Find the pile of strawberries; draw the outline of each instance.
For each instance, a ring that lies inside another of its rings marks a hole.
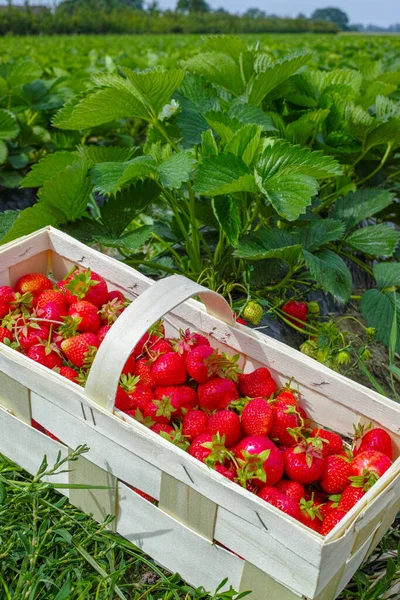
[[[185,330],[176,338],[166,338],[163,322],[158,322],[141,339],[124,365],[116,397],[116,407],[228,478],[322,535],[326,535],[365,494],[392,464],[393,456],[392,440],[385,430],[378,428],[357,428],[351,449],[337,433],[313,426],[294,391],[288,387],[279,390],[268,368],[259,368],[248,374],[241,373],[238,364],[239,355],[229,356],[214,349],[203,335]],[[119,291],[108,291],[106,281],[96,273],[76,268],[61,281],[54,283],[44,275],[33,273],[21,277],[14,288],[0,286],[0,341],[78,384],[84,384],[96,352],[112,324],[130,302]]]

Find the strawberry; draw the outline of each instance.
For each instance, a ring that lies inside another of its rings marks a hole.
[[[46,432],[45,431],[44,427],[37,422],[36,420],[32,419],[31,418],[31,423],[33,428],[41,432],[42,433]]]
[[[185,358],[186,358],[188,353],[193,349],[201,345],[210,346],[209,340],[204,336],[198,333],[193,333],[188,329],[184,330],[186,331],[180,330],[180,335],[179,339],[173,340],[172,343],[174,350]]]
[[[173,438],[173,435],[175,430],[174,429],[171,425],[164,423],[158,422],[156,423],[150,427],[151,430],[159,435],[163,433],[167,434],[172,440],[171,435],[171,433]]]
[[[128,304],[130,302],[124,295],[121,291],[117,290],[111,290],[113,291],[109,291],[107,300],[109,301],[107,302],[112,302],[113,300],[117,300],[122,303]]]
[[[224,439],[219,436],[218,434],[214,436],[208,433],[203,433],[195,438],[191,444],[188,451],[191,455],[200,461],[205,463],[215,468],[216,464],[224,464],[230,457],[230,455],[224,444]]]
[[[229,448],[238,442],[241,436],[241,428],[239,415],[229,410],[221,410],[214,413],[209,419],[207,428],[207,432],[213,435],[218,434],[225,437],[225,445]]]
[[[13,308],[12,304],[16,299],[16,295],[13,288],[9,286],[0,286],[0,319],[3,319]]]
[[[315,502],[313,498],[309,500],[302,498],[299,503],[301,514],[301,522],[308,527],[319,533],[321,528],[323,517],[320,511],[319,505]]]
[[[328,500],[328,501],[324,503],[319,505],[319,510],[324,520],[332,511],[334,511],[337,507],[338,509],[338,501],[334,500]],[[340,500],[340,495],[338,497]]]
[[[311,432],[310,437],[318,441],[314,444],[313,444],[316,448],[320,449],[324,458],[331,455],[339,454],[343,449],[343,441],[341,437],[336,433],[326,430],[327,429],[316,428]]]
[[[7,328],[3,327],[0,326],[0,343],[4,343],[7,345],[11,345],[9,344],[13,341],[13,337],[11,331],[10,332]],[[7,339],[8,341],[8,342],[6,341]]]
[[[29,274],[22,276],[17,282],[15,286],[15,291],[21,294],[24,294],[28,292],[32,294],[32,296],[37,298],[43,291],[53,289],[53,284],[47,277],[40,273],[29,273]]]
[[[132,353],[128,358],[123,368],[122,373],[123,374],[129,376],[133,376],[134,372],[135,374],[136,360]],[[99,336],[99,331],[97,334],[98,338]],[[110,326],[105,326],[108,327]],[[102,329],[104,328],[99,328]]]
[[[42,319],[43,321],[58,322],[61,324],[63,323],[62,318],[67,315],[60,307],[57,303],[53,302],[49,302],[41,307],[36,309],[35,313],[36,313],[38,318]]]
[[[236,474],[236,470],[233,464],[232,463],[228,466],[217,464],[215,466],[215,470],[222,475],[233,482],[235,480]]]
[[[172,407],[175,409],[174,414],[174,418],[180,418],[187,412],[195,407],[197,403],[197,395],[194,389],[186,385],[180,386],[161,386],[156,388],[154,392],[154,397],[159,400],[163,398],[169,398]]]
[[[286,449],[284,453],[284,462],[286,475],[291,479],[304,485],[312,483],[318,479],[319,479],[323,472],[324,462],[321,454],[311,446],[305,443],[301,443],[293,447]]]
[[[112,325],[120,315],[125,309],[124,304],[117,297],[103,304],[99,312],[102,323],[108,325]]]
[[[240,393],[243,396],[254,398],[260,397],[269,398],[276,392],[277,386],[271,375],[270,371],[267,368],[263,367],[257,369],[251,373],[247,374],[240,374],[238,378],[238,385]]]
[[[50,332],[48,328],[45,324],[29,323],[20,329],[16,328],[16,336],[17,340],[23,349],[27,352],[32,345],[37,344],[41,341],[48,339]]]
[[[290,389],[285,389],[281,391],[272,402],[273,406],[281,409],[285,409],[290,406],[294,406],[297,410],[299,407],[299,403],[297,398]]]
[[[355,456],[351,463],[349,476],[351,481],[359,485],[369,485],[370,487],[388,470],[392,463],[391,459],[387,455],[375,450],[367,450]]]
[[[140,358],[136,360],[134,375],[140,378],[140,382],[144,385],[153,388],[155,387],[155,381],[151,373],[151,365],[147,359],[143,358]]]
[[[68,303],[65,296],[62,292],[51,289],[46,290],[39,295],[37,299],[37,309],[43,309],[49,302],[54,303],[58,305],[60,310],[60,315],[66,315],[68,312]]]
[[[277,489],[286,495],[294,500],[299,503],[301,499],[305,498],[305,491],[304,487],[300,483],[293,481],[282,479],[275,485],[276,489]]]
[[[164,337],[165,331],[162,321],[159,321],[153,325],[142,337],[136,345],[133,351],[134,356],[137,357],[144,353],[147,347],[152,345],[160,338]]]
[[[169,424],[174,409],[169,406],[164,404],[162,400],[151,399],[147,402],[144,407],[142,412],[144,419],[149,418],[155,423],[160,423]]]
[[[328,534],[346,515],[344,511],[337,509],[333,509],[324,519],[320,530],[320,534],[324,536]]]
[[[284,312],[287,317],[288,321],[296,326],[301,329],[304,329],[305,323],[307,316],[308,311],[307,304],[303,302],[299,302],[294,300],[290,300],[281,307],[282,312]]]
[[[346,512],[350,511],[357,502],[365,495],[366,491],[361,487],[357,487],[351,484],[344,489],[338,504],[337,507],[340,510]]]
[[[231,357],[224,353],[220,355],[217,350],[205,345],[200,345],[189,352],[186,358],[186,365],[188,373],[196,382],[201,383],[208,381],[212,377],[216,375],[237,381],[238,363],[239,354]]]
[[[241,317],[236,316],[235,312],[234,314],[234,318],[236,322],[242,325],[247,326],[247,323],[245,319]]]
[[[186,372],[185,360],[178,354],[174,352],[168,352],[159,356],[152,365],[151,374],[157,386],[166,386],[183,384],[186,380],[187,375]]]
[[[341,455],[329,455],[324,460],[323,471],[320,480],[320,484],[323,490],[328,494],[337,494],[342,492],[349,484],[350,466],[349,459]]]
[[[72,304],[80,300],[84,300],[93,304],[99,308],[108,301],[108,291],[107,284],[102,277],[89,269],[77,269],[75,272],[68,276],[65,285],[65,292],[68,303]]]
[[[254,325],[258,325],[262,318],[264,310],[262,306],[257,301],[251,300],[245,307],[243,311],[243,315],[245,319]]]
[[[59,374],[68,379],[76,383],[78,383],[78,379],[79,375],[77,371],[74,369],[70,367],[66,366],[61,366],[59,370]]]
[[[74,321],[77,325],[76,330],[83,333],[87,332],[96,333],[100,326],[100,318],[97,306],[87,301],[82,300],[71,304],[68,314]]]
[[[135,487],[131,486],[130,486],[133,491],[144,499],[153,504],[157,503],[157,499],[154,498],[148,494],[142,491]]]
[[[102,343],[106,335],[110,329],[111,327],[111,325],[102,325],[98,330],[96,334],[99,342],[99,346]]]
[[[207,429],[208,419],[207,415],[201,410],[191,410],[183,416],[182,425],[182,432],[185,437],[191,442],[197,437],[202,434],[206,432]]]
[[[362,438],[356,438],[353,449],[354,457],[367,450],[377,450],[388,456],[392,461],[393,457],[393,444],[390,435],[384,430],[380,428],[375,428],[365,433],[362,432]]]
[[[249,481],[256,486],[261,487],[266,484],[273,485],[281,479],[284,471],[283,456],[280,451],[270,439],[260,436],[249,436],[242,439],[235,447],[234,451],[237,458],[238,467],[238,480],[243,487]]]
[[[147,346],[144,353],[151,358],[155,358],[162,354],[169,352],[173,352],[173,347],[171,343],[165,338],[158,338],[157,340]]]
[[[264,436],[268,435],[273,425],[274,414],[271,407],[264,398],[260,397],[261,398],[255,398],[249,401],[244,408],[241,415],[241,424],[243,431],[247,436],[252,435],[260,435]]]
[[[61,443],[61,440],[58,438],[48,430],[46,429],[44,429],[44,433],[49,437],[55,441]]]
[[[27,353],[28,357],[36,362],[45,366],[50,369],[62,366],[62,359],[59,354],[50,347],[42,344],[35,344],[30,347]]]
[[[79,368],[90,365],[98,348],[99,344],[97,336],[93,333],[83,333],[64,340],[61,344],[62,350],[67,358],[71,363]]]
[[[218,377],[214,377],[208,381],[199,385],[198,388],[198,394],[199,406],[204,410],[211,412],[215,410],[224,410],[231,402],[239,397],[235,383],[230,380]]]
[[[291,498],[281,492],[275,488],[270,486],[264,486],[258,491],[257,495],[264,500],[279,509],[286,514],[290,516],[299,521],[301,521],[302,515],[298,503]]]
[[[140,378],[129,376],[122,374],[121,377],[121,383],[120,387],[127,393],[127,398],[121,394],[117,407],[123,410],[127,410],[134,411],[138,409],[143,412],[147,404],[154,399],[154,395],[152,389],[148,386],[142,384]]]
[[[271,429],[269,435],[273,440],[282,445],[289,446],[293,446],[300,440],[301,425],[298,413],[295,406],[291,405],[284,409],[279,407],[280,406],[272,405],[273,415],[273,424]]]
[[[119,385],[116,392],[115,401],[115,407],[120,410],[125,412],[130,411],[135,411],[136,408],[133,402],[130,398],[126,391],[125,391],[121,385]]]

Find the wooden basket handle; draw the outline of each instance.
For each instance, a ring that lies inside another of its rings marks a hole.
[[[121,373],[127,359],[138,342],[151,326],[166,314],[194,295],[199,295],[205,304],[208,313],[229,324],[234,324],[232,311],[229,305],[222,296],[180,275],[175,275],[163,279],[153,284],[141,294],[122,313],[113,325],[105,337],[93,361],[85,387],[85,394],[91,399],[111,412],[114,408],[115,397]]]

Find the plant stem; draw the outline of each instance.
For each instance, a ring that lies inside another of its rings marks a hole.
[[[155,262],[145,260],[135,259],[127,259],[123,261],[125,264],[132,265],[142,265],[159,270],[164,271],[171,274],[179,274],[181,273],[177,270],[172,268]]]
[[[371,268],[355,256],[341,249],[338,252],[359,266],[364,270],[370,275],[373,276],[373,272]]]
[[[390,154],[392,147],[392,142],[387,143],[387,148],[385,153],[376,169],[375,169],[367,176],[357,183],[360,185],[371,178],[382,169],[382,168],[386,162]]]

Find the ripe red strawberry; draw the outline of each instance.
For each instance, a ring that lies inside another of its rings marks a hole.
[[[165,329],[161,321],[159,321],[151,327],[142,337],[136,345],[133,351],[134,356],[137,357],[144,353],[147,347],[151,346],[160,338],[164,337],[165,333]]]
[[[108,302],[110,302],[114,300],[117,300],[122,303],[127,303],[129,302],[122,292],[117,290],[113,290],[108,292]]]
[[[323,490],[328,494],[337,494],[342,492],[349,484],[350,468],[350,461],[344,455],[329,455],[324,460],[323,471],[320,480],[320,484]]]
[[[320,532],[321,527],[323,519],[319,506],[313,499],[307,500],[304,498],[300,500],[301,522],[308,527],[317,532]]]
[[[240,419],[238,415],[232,411],[228,410],[220,410],[213,414],[209,419],[207,428],[207,432],[213,435],[218,434],[225,439],[225,445],[229,448],[238,442],[241,436],[241,430]]]
[[[328,500],[328,501],[324,503],[319,505],[319,509],[321,514],[324,520],[334,509],[338,508],[338,501],[334,500]],[[337,497],[340,498],[340,495]]]
[[[68,303],[65,296],[62,292],[51,289],[46,290],[39,295],[37,299],[37,309],[43,309],[49,302],[54,303],[59,307],[61,315],[66,315],[68,312]]]
[[[367,484],[371,486],[388,470],[392,463],[391,459],[387,455],[375,450],[367,450],[357,455],[351,463],[350,470],[350,477],[352,481],[358,484]]]
[[[205,433],[207,429],[208,419],[207,415],[203,411],[199,410],[191,410],[185,414],[182,421],[182,434],[191,442],[197,437],[202,434]]]
[[[312,483],[320,478],[323,470],[324,462],[321,454],[308,445],[302,443],[298,445],[287,449],[284,453],[285,474],[291,479],[304,485]]]
[[[154,362],[151,370],[151,374],[157,386],[166,386],[183,384],[186,380],[187,375],[186,372],[185,360],[178,354],[174,352],[168,352],[161,355]]]
[[[367,450],[377,450],[388,456],[392,461],[393,457],[393,444],[390,435],[384,430],[380,428],[375,428],[363,434],[361,439],[356,439],[353,450],[354,457]]]
[[[27,356],[36,362],[45,366],[50,369],[62,366],[62,359],[60,355],[49,346],[41,344],[35,344],[28,349]]]
[[[115,401],[115,407],[120,410],[125,412],[128,411],[135,411],[134,404],[126,392],[121,385],[119,385],[116,392]]]
[[[244,408],[241,415],[241,424],[244,434],[248,436],[251,435],[260,435],[264,436],[268,435],[273,425],[274,415],[273,411],[271,407],[264,398],[260,397],[261,398],[255,398],[249,401]]]
[[[306,321],[308,310],[306,302],[299,302],[294,300],[290,300],[284,304],[281,309],[286,315],[289,322],[295,325],[299,328],[303,329]]]
[[[59,374],[68,379],[76,383],[78,383],[78,379],[79,375],[77,371],[74,369],[70,367],[66,366],[61,366],[59,370]]]
[[[234,481],[236,476],[236,470],[233,464],[231,462],[231,464],[227,466],[218,464],[215,465],[215,470],[228,479],[232,481]]]
[[[133,376],[135,372],[136,362],[136,360],[132,353],[128,358],[123,368],[122,373],[128,376]],[[97,334],[98,338],[99,336],[99,331]],[[104,328],[99,328],[102,329]]]
[[[337,509],[330,511],[327,517],[323,519],[322,525],[320,530],[320,534],[324,536],[328,534],[346,515],[344,511]]]
[[[209,340],[204,336],[198,333],[193,333],[188,329],[184,331],[181,330],[179,339],[172,340],[174,350],[180,354],[185,358],[190,351],[194,348],[203,345],[210,346]]]
[[[304,486],[297,482],[288,480],[282,479],[274,486],[280,491],[291,498],[298,503],[299,503],[301,499],[305,498],[305,491]]]
[[[237,324],[238,323],[242,325],[247,326],[247,323],[245,319],[241,317],[237,317],[234,313],[234,317]]]
[[[84,333],[87,332],[96,333],[100,326],[100,318],[97,306],[87,301],[82,300],[72,304],[69,309],[68,314],[77,324],[77,331]]]
[[[99,345],[102,343],[106,335],[110,329],[111,327],[111,325],[103,325],[98,329],[97,334],[96,334],[99,341]]]
[[[298,398],[288,389],[284,389],[284,390],[280,392],[272,402],[273,406],[283,409],[293,406],[298,410],[299,404]]]
[[[47,429],[44,429],[44,433],[49,437],[55,441],[61,443],[61,440],[58,438]]]
[[[61,344],[62,350],[67,358],[71,363],[79,368],[90,365],[99,345],[97,336],[93,333],[83,333],[64,340]]]
[[[27,352],[31,346],[40,342],[48,339],[50,332],[48,327],[44,324],[33,323],[29,323],[20,329],[17,327],[16,332],[16,336],[17,340],[23,349]]]
[[[171,425],[164,423],[158,422],[156,423],[150,427],[151,430],[160,435],[162,433],[166,433],[172,439],[173,435],[175,431],[173,427]]]
[[[269,398],[276,392],[277,386],[271,375],[270,371],[267,368],[263,367],[257,369],[251,373],[247,374],[240,374],[238,378],[238,385],[240,393],[243,396],[254,398],[259,397]]]
[[[49,302],[42,307],[36,309],[36,316],[44,321],[56,322],[63,323],[63,317],[66,316],[66,312],[63,311],[57,303],[53,302]]]
[[[129,376],[122,374],[121,377],[121,388],[126,392],[127,397],[121,395],[117,405],[116,406],[122,410],[136,411],[138,409],[143,413],[146,405],[155,398],[152,389],[148,386],[142,384],[140,378]]]
[[[42,433],[46,432],[45,431],[44,427],[37,422],[36,420],[32,419],[31,418],[31,423],[33,428],[41,432]]]
[[[285,408],[281,408],[273,404],[272,408],[273,412],[273,424],[269,434],[272,439],[278,443],[285,446],[293,446],[300,440],[301,425],[298,412],[295,406],[291,405]]]
[[[298,503],[288,496],[284,494],[275,488],[270,486],[264,486],[258,491],[257,495],[264,500],[282,511],[286,514],[290,516],[299,521],[300,521],[302,517],[300,509]]]
[[[5,344],[10,345],[4,340],[9,340],[10,344],[13,340],[13,337],[11,331],[10,331],[6,328],[0,326],[0,343],[7,343]]]
[[[140,382],[144,385],[154,388],[155,386],[155,382],[153,377],[151,373],[151,368],[152,366],[148,359],[142,358],[138,358],[140,359],[136,359],[135,372],[135,376],[140,377]]]
[[[310,435],[311,438],[314,438],[319,441],[315,444],[314,444],[316,448],[320,449],[324,458],[331,455],[339,454],[343,449],[343,441],[341,437],[336,433],[326,430],[327,429],[315,428]]]
[[[197,382],[201,383],[205,382],[212,377],[215,372],[213,367],[210,368],[207,359],[211,356],[215,355],[216,351],[209,345],[201,345],[196,347],[187,354],[186,359],[186,364],[188,375]]]
[[[190,454],[200,461],[205,463],[215,468],[217,464],[225,464],[230,459],[230,455],[223,442],[223,441],[218,434],[214,436],[208,433],[204,433],[195,438],[188,449],[189,454]]]
[[[3,319],[9,312],[13,308],[12,303],[16,301],[16,295],[13,288],[9,286],[0,286],[0,319]]]
[[[144,499],[151,503],[157,503],[157,499],[142,491],[135,487],[131,486],[130,486],[133,491]]]
[[[180,418],[187,412],[195,407],[197,403],[197,395],[194,389],[186,385],[180,386],[161,386],[156,388],[154,392],[154,397],[159,400],[163,398],[169,398],[171,405],[175,410],[173,416],[175,418]]]
[[[256,486],[261,487],[267,484],[272,486],[278,482],[282,477],[284,469],[283,459],[283,455],[271,440],[265,437],[259,436],[249,436],[244,438],[235,446],[234,451],[239,465],[238,472],[238,479],[243,487],[249,481]]]
[[[155,423],[162,423],[169,424],[173,411],[169,407],[165,407],[162,401],[153,399],[146,403],[142,411],[144,419],[149,418]]]
[[[214,377],[208,381],[199,385],[198,388],[198,399],[200,408],[207,411],[212,412],[215,410],[222,410],[228,407],[231,402],[239,397],[238,391],[234,382],[230,380],[218,377]]]
[[[107,284],[102,277],[89,269],[78,269],[67,278],[65,285],[65,292],[68,303],[72,304],[80,300],[84,300],[93,304],[99,308],[108,301],[108,291]]]
[[[24,294],[28,292],[32,294],[32,296],[37,297],[45,290],[52,289],[53,285],[51,281],[41,273],[30,273],[21,277],[17,282],[15,286],[15,291],[21,294]]]
[[[144,354],[151,358],[155,358],[160,355],[169,352],[173,352],[173,348],[170,342],[165,338],[159,338],[153,343],[149,343],[144,350]]]
[[[103,324],[112,325],[120,315],[125,309],[125,305],[117,297],[103,304],[99,312],[100,317]]]
[[[349,485],[344,489],[337,507],[340,510],[346,512],[350,511],[357,502],[365,495],[366,491],[361,487],[356,487],[352,485]]]

